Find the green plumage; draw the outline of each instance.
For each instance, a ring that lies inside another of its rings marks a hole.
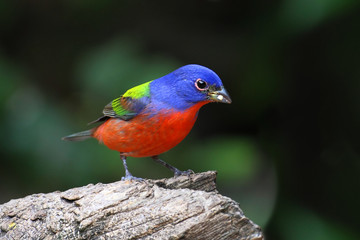
[[[129,97],[134,99],[138,99],[144,97],[150,97],[150,91],[149,84],[153,81],[150,81],[145,83],[134,87],[125,92],[125,94],[123,94],[123,97]]]
[[[148,82],[132,88],[127,91],[120,97],[115,99],[107,105],[105,107],[103,111],[104,116],[111,117],[115,117],[120,118],[124,120],[129,120],[135,116],[148,104],[150,97],[150,90],[149,85],[152,81]]]

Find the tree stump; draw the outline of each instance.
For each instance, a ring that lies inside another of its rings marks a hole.
[[[253,239],[264,239],[261,229],[244,215],[238,204],[230,198],[221,195],[217,192],[215,183],[216,177],[216,172],[207,172],[159,180],[129,181],[122,181],[106,184],[99,183],[95,185],[91,184],[83,187],[70,189],[64,192],[41,193],[28,196],[24,198],[12,200],[0,206],[0,239]]]

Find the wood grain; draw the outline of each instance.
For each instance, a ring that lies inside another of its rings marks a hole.
[[[0,239],[254,239],[263,239],[263,234],[260,228],[244,215],[238,204],[230,198],[221,195],[217,192],[215,182],[217,173],[210,171],[191,175],[159,180],[147,180],[140,182],[120,181],[107,184],[92,184],[82,187],[70,189],[64,192],[41,193],[28,196],[24,198],[12,200],[0,206]]]

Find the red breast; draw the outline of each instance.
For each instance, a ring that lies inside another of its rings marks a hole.
[[[152,116],[141,114],[130,120],[126,121],[116,118],[111,118],[97,128],[93,136],[106,145],[110,149],[118,151],[126,156],[139,157],[155,156],[167,151],[174,147],[186,137],[195,123],[197,117],[197,113],[201,106],[209,102],[200,102],[186,110],[182,111],[164,111]]]

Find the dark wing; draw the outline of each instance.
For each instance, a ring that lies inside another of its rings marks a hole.
[[[123,120],[127,121],[133,118],[137,115],[148,105],[150,101],[150,97],[146,96],[140,98],[136,98],[128,97],[121,96],[121,97],[115,99],[104,107],[103,112],[104,115],[94,121],[90,122],[89,124],[90,124],[107,120],[109,118],[119,118]]]

